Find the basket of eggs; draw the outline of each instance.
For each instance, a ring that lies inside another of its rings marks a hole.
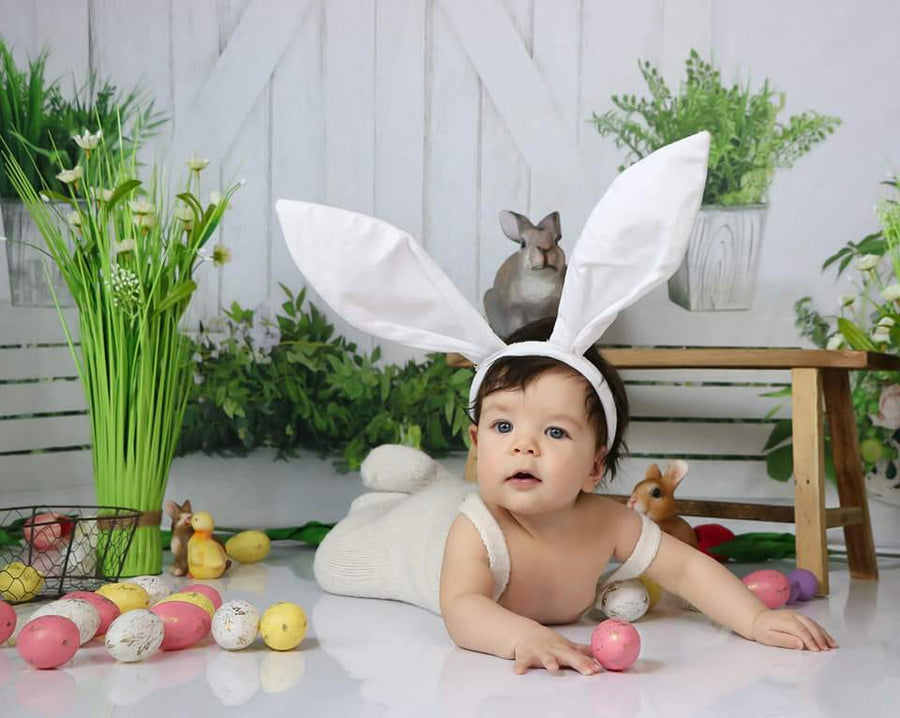
[[[40,599],[56,598],[73,591],[92,591],[105,583],[118,580],[141,515],[140,511],[117,507],[85,506],[26,506],[0,509],[0,599],[11,604]]]

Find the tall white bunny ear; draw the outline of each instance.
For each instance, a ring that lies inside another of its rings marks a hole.
[[[682,261],[705,187],[710,135],[704,131],[662,148],[627,169],[615,179],[591,214],[570,256],[555,326],[549,341],[579,355],[598,340],[620,312],[673,275]]]
[[[291,255],[309,283],[331,308],[359,330],[425,351],[458,352],[477,364],[506,346],[441,269],[409,234],[386,222],[362,214],[323,205],[280,199],[276,204],[276,211]]]

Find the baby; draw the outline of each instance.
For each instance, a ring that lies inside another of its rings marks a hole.
[[[604,570],[613,557],[650,578],[742,636],[771,646],[825,651],[838,645],[816,621],[790,610],[768,610],[733,574],[712,558],[659,531],[654,524],[620,503],[593,493],[605,473],[614,476],[627,420],[627,399],[618,373],[592,347],[584,355],[605,377],[614,398],[618,423],[608,449],[603,407],[595,391],[579,373],[553,358],[538,356],[504,356],[491,366],[476,395],[470,436],[477,449],[477,489],[445,473],[434,463],[411,466],[404,480],[402,467],[363,467],[364,481],[376,492],[364,494],[318,549],[315,562],[316,578],[325,590],[352,595],[403,600],[441,613],[450,636],[460,647],[514,660],[517,674],[533,667],[556,671],[566,666],[589,676],[601,670],[587,645],[575,644],[546,626],[575,622],[594,606]],[[530,326],[510,338],[510,343],[545,338],[553,324],[543,321]]]

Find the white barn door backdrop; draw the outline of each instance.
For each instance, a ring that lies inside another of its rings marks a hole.
[[[609,110],[613,93],[645,94],[636,60],[649,59],[676,86],[690,48],[713,57],[727,82],[738,75],[758,87],[765,76],[788,95],[786,114],[812,109],[843,118],[841,129],[792,169],[776,175],[753,310],[742,312],[690,313],[668,301],[665,286],[622,315],[605,338],[612,344],[770,346],[802,344],[793,325],[792,303],[807,293],[828,313],[843,290],[819,272],[822,261],[845,242],[872,232],[877,184],[900,157],[894,70],[900,63],[900,48],[894,40],[900,9],[894,2],[714,2],[707,0],[16,0],[0,0],[0,32],[20,60],[49,44],[49,75],[81,83],[91,70],[126,90],[140,81],[173,120],[146,154],[167,161],[174,182],[192,153],[214,160],[204,176],[206,192],[245,177],[220,233],[233,258],[221,271],[206,266],[190,317],[208,319],[236,300],[245,307],[275,311],[283,301],[279,282],[298,290],[303,282],[284,246],[272,208],[278,197],[303,198],[374,214],[410,231],[478,307],[501,261],[515,249],[499,229],[498,212],[508,208],[537,219],[554,210],[561,211],[564,249],[570,250],[590,209],[615,175],[624,153],[594,131],[590,114]],[[771,425],[761,420],[772,403],[758,395],[787,380],[784,373],[640,373],[626,373],[635,418],[630,444],[635,456],[626,468],[620,490],[628,490],[652,458],[686,456],[693,466],[683,496],[750,497],[792,496],[792,488],[766,479],[761,450]],[[22,325],[25,314],[10,305],[5,261],[0,264],[0,326]],[[373,342],[338,320],[338,329],[368,348]],[[411,356],[401,347],[384,347],[389,361]],[[36,424],[19,430],[34,437]]]

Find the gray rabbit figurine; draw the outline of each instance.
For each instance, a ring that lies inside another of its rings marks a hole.
[[[506,210],[500,213],[501,228],[508,238],[520,244],[520,249],[505,260],[497,271],[493,286],[484,294],[484,306],[488,323],[498,336],[505,339],[514,331],[535,320],[556,316],[566,270],[564,251],[559,246],[561,235],[559,212],[551,212],[535,226],[526,216]]]

